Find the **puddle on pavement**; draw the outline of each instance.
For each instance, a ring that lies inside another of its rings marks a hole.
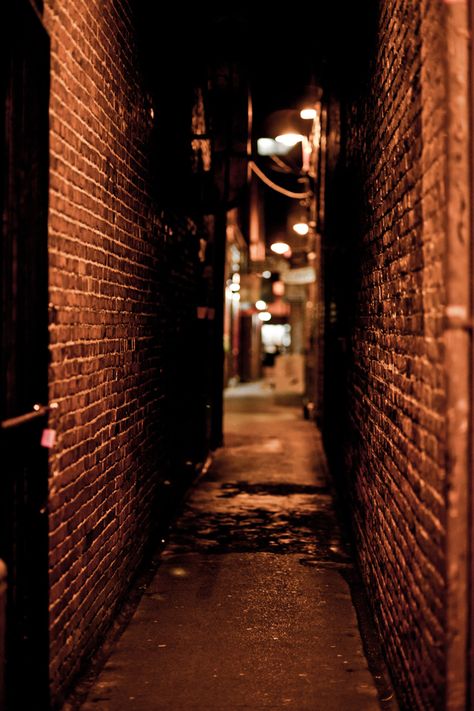
[[[328,487],[288,483],[250,483],[244,480],[219,484],[210,482],[200,488],[186,506],[174,530],[167,550],[174,553],[195,552],[219,553],[266,552],[285,554],[301,554],[303,565],[309,560],[348,566],[349,558],[345,550]]]
[[[227,497],[235,496],[241,493],[256,494],[266,494],[275,496],[286,496],[296,494],[328,494],[330,489],[326,486],[320,486],[286,483],[275,483],[271,482],[262,484],[262,483],[253,484],[244,480],[235,482],[225,483],[221,486],[224,491],[220,496]]]

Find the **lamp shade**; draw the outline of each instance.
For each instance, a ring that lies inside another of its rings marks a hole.
[[[273,112],[266,118],[263,127],[265,136],[274,137],[290,134],[301,135],[306,135],[308,132],[308,122],[301,118],[299,110],[293,109],[286,109]]]

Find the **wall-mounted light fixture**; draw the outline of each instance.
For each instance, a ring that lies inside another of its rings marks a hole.
[[[315,99],[312,103],[304,104],[301,110],[282,110],[274,112],[267,120],[266,130],[268,136],[257,139],[257,150],[259,155],[272,157],[276,163],[275,167],[285,168],[286,172],[298,174],[309,179],[304,182],[306,190],[302,192],[291,191],[273,182],[254,161],[250,161],[249,167],[265,183],[274,190],[294,199],[313,199],[314,191],[309,180],[316,177],[316,170],[317,150],[319,146],[319,100],[321,93],[319,89],[307,95]],[[291,150],[301,143],[301,160],[300,167],[295,166],[295,157]],[[285,159],[286,154],[292,156],[291,160]]]
[[[277,172],[294,176],[295,189],[289,189],[290,185],[280,185],[271,178],[263,168],[263,163],[249,162],[249,169],[271,189],[299,202],[299,208],[288,213],[286,231],[280,240],[276,239],[269,247],[272,252],[285,258],[295,257],[295,264],[300,262],[313,247],[313,238],[316,232],[317,213],[315,196],[320,143],[321,89],[313,82],[305,88],[304,97],[295,104],[294,108],[272,112],[261,126],[264,137],[258,139],[257,144],[258,155],[267,157],[266,166]],[[290,238],[293,233],[304,239]]]
[[[303,108],[300,112],[300,117],[305,120],[313,120],[317,118],[317,110],[314,108]]]
[[[309,226],[307,222],[301,221],[302,222],[297,222],[292,225],[292,229],[299,235],[304,236],[308,234],[309,232]]]
[[[290,251],[290,247],[287,243],[283,242],[273,242],[275,243],[271,244],[270,248],[274,253],[279,255],[283,255],[289,252]]]
[[[277,144],[281,144],[287,147],[294,147],[299,143],[305,141],[305,135],[298,133],[289,132],[285,133],[275,136],[275,141]]]
[[[289,146],[282,143],[277,142],[275,138],[263,137],[257,140],[257,153],[261,156],[286,155],[289,150]]]

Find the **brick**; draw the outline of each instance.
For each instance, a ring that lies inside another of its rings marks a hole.
[[[166,216],[154,197],[150,157],[153,129],[148,92],[143,78],[133,15],[128,2],[66,1],[45,0],[44,18],[51,40],[50,159],[50,198],[49,231],[51,321],[50,332],[50,398],[60,405],[51,420],[57,432],[57,445],[51,452],[50,525],[51,685],[53,705],[58,706],[84,662],[101,639],[142,560],[145,544],[156,527],[160,480],[176,476],[170,465],[185,454],[175,451],[173,432],[186,405],[177,383],[182,376],[183,359],[176,365],[177,331],[192,333],[196,312],[198,240],[193,222]]]
[[[339,315],[337,323],[329,318],[325,337],[328,368],[325,438],[334,466],[345,478],[340,482],[350,503],[359,559],[392,673],[405,708],[428,711],[445,709],[446,577],[446,387],[444,327],[446,236],[446,56],[443,7],[439,3],[386,0],[377,4],[375,51],[366,82],[344,107],[341,134],[345,140],[338,167],[339,176],[329,176],[327,190],[338,188],[337,205],[346,204],[346,222],[329,211],[326,217],[328,248],[325,253],[326,290]],[[340,192],[340,175],[348,175]],[[344,355],[339,343],[347,344]],[[328,194],[326,204],[335,203]]]

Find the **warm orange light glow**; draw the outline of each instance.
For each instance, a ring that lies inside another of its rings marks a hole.
[[[309,225],[304,222],[300,222],[293,225],[293,230],[298,234],[302,236],[307,235],[309,231]]]
[[[277,281],[273,283],[272,287],[272,291],[275,296],[283,296],[285,291],[285,286],[283,282],[284,281]]]
[[[306,138],[301,134],[293,133],[287,133],[276,136],[275,141],[282,144],[286,146],[292,147],[296,145],[297,143],[301,142]]]
[[[275,253],[279,255],[282,255],[289,251],[290,248],[288,244],[283,242],[276,242],[271,245],[270,249]]]
[[[258,154],[263,156],[274,155],[283,155],[288,152],[289,145],[278,142],[275,139],[262,137],[262,138],[257,139],[257,150]]]
[[[316,109],[312,108],[305,108],[300,111],[300,117],[303,119],[313,120],[317,117],[317,113]]]

